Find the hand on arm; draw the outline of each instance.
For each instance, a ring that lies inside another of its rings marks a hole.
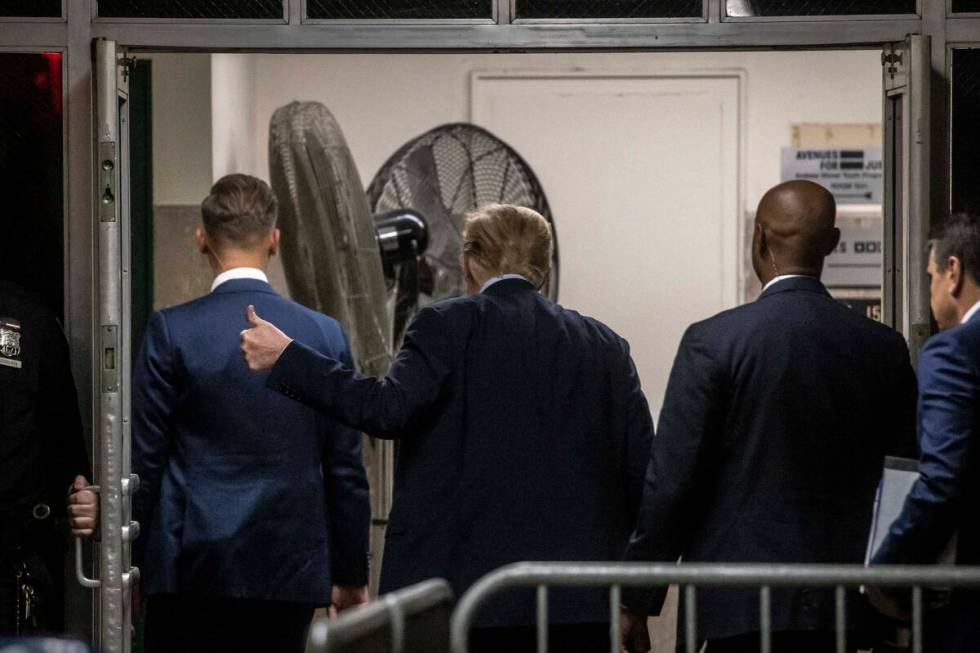
[[[404,344],[385,377],[366,376],[357,372],[351,363],[329,357],[299,342],[289,345],[275,363],[267,382],[268,386],[335,418],[347,426],[379,438],[397,438],[402,436],[413,420],[436,401],[450,372],[451,337],[448,333],[447,319],[434,308],[424,308],[416,317],[406,332]]]

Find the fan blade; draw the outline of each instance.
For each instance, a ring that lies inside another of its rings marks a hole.
[[[391,319],[386,304],[386,288],[370,210],[358,173],[340,127],[330,112],[320,103],[294,102],[276,111],[270,124],[270,179],[281,205],[279,222],[282,235],[283,264],[291,295],[296,301],[338,319],[347,331],[358,368],[369,374],[385,374],[391,359]]]

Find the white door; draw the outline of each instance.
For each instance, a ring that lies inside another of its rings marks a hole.
[[[657,415],[680,338],[688,325],[737,304],[741,265],[739,244],[740,74],[728,72],[716,74],[630,74],[475,73],[472,82],[472,120],[509,142],[529,163],[539,177],[554,214],[561,261],[560,304],[600,319],[628,339],[651,407]]]

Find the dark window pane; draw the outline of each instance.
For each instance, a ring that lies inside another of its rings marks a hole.
[[[493,0],[307,0],[307,17],[313,19],[489,19],[493,17]]]
[[[98,13],[100,17],[125,18],[168,18],[193,19],[284,19],[283,0],[98,0]]]
[[[4,53],[0,55],[0,197],[4,198],[0,251],[0,280],[13,281],[42,295],[51,309],[60,316],[63,308],[64,247],[62,85],[62,55],[54,53],[36,54]]]
[[[844,15],[916,14],[916,0],[727,0],[727,15],[735,17],[768,16],[821,16]]]
[[[671,18],[701,17],[703,13],[703,0],[516,0],[516,17],[520,19],[565,18]]]
[[[980,142],[980,123],[977,119],[980,114],[980,49],[957,49],[953,51],[952,76],[952,209],[974,212],[980,212]]]
[[[980,13],[980,0],[953,0],[952,5],[952,12],[975,12]]]
[[[7,17],[62,17],[62,4],[61,0],[0,0],[0,16]]]

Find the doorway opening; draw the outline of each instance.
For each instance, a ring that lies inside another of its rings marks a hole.
[[[839,251],[828,260],[825,279],[835,297],[875,319],[880,317],[882,264],[882,112],[880,50],[764,51],[760,52],[448,54],[138,54],[152,69],[152,307],[158,309],[207,293],[212,271],[193,246],[193,230],[200,223],[199,205],[214,179],[235,171],[269,179],[269,122],[276,109],[295,100],[320,102],[331,111],[342,128],[365,188],[397,148],[440,124],[471,122],[491,132],[516,150],[536,173],[554,215],[561,269],[559,302],[605,321],[629,340],[653,409],[657,411],[675,350],[686,325],[755,298],[760,291],[746,252],[756,205],[766,189],[788,178],[810,178],[834,188],[843,238]],[[290,292],[280,265],[274,263],[270,281],[282,293]]]

